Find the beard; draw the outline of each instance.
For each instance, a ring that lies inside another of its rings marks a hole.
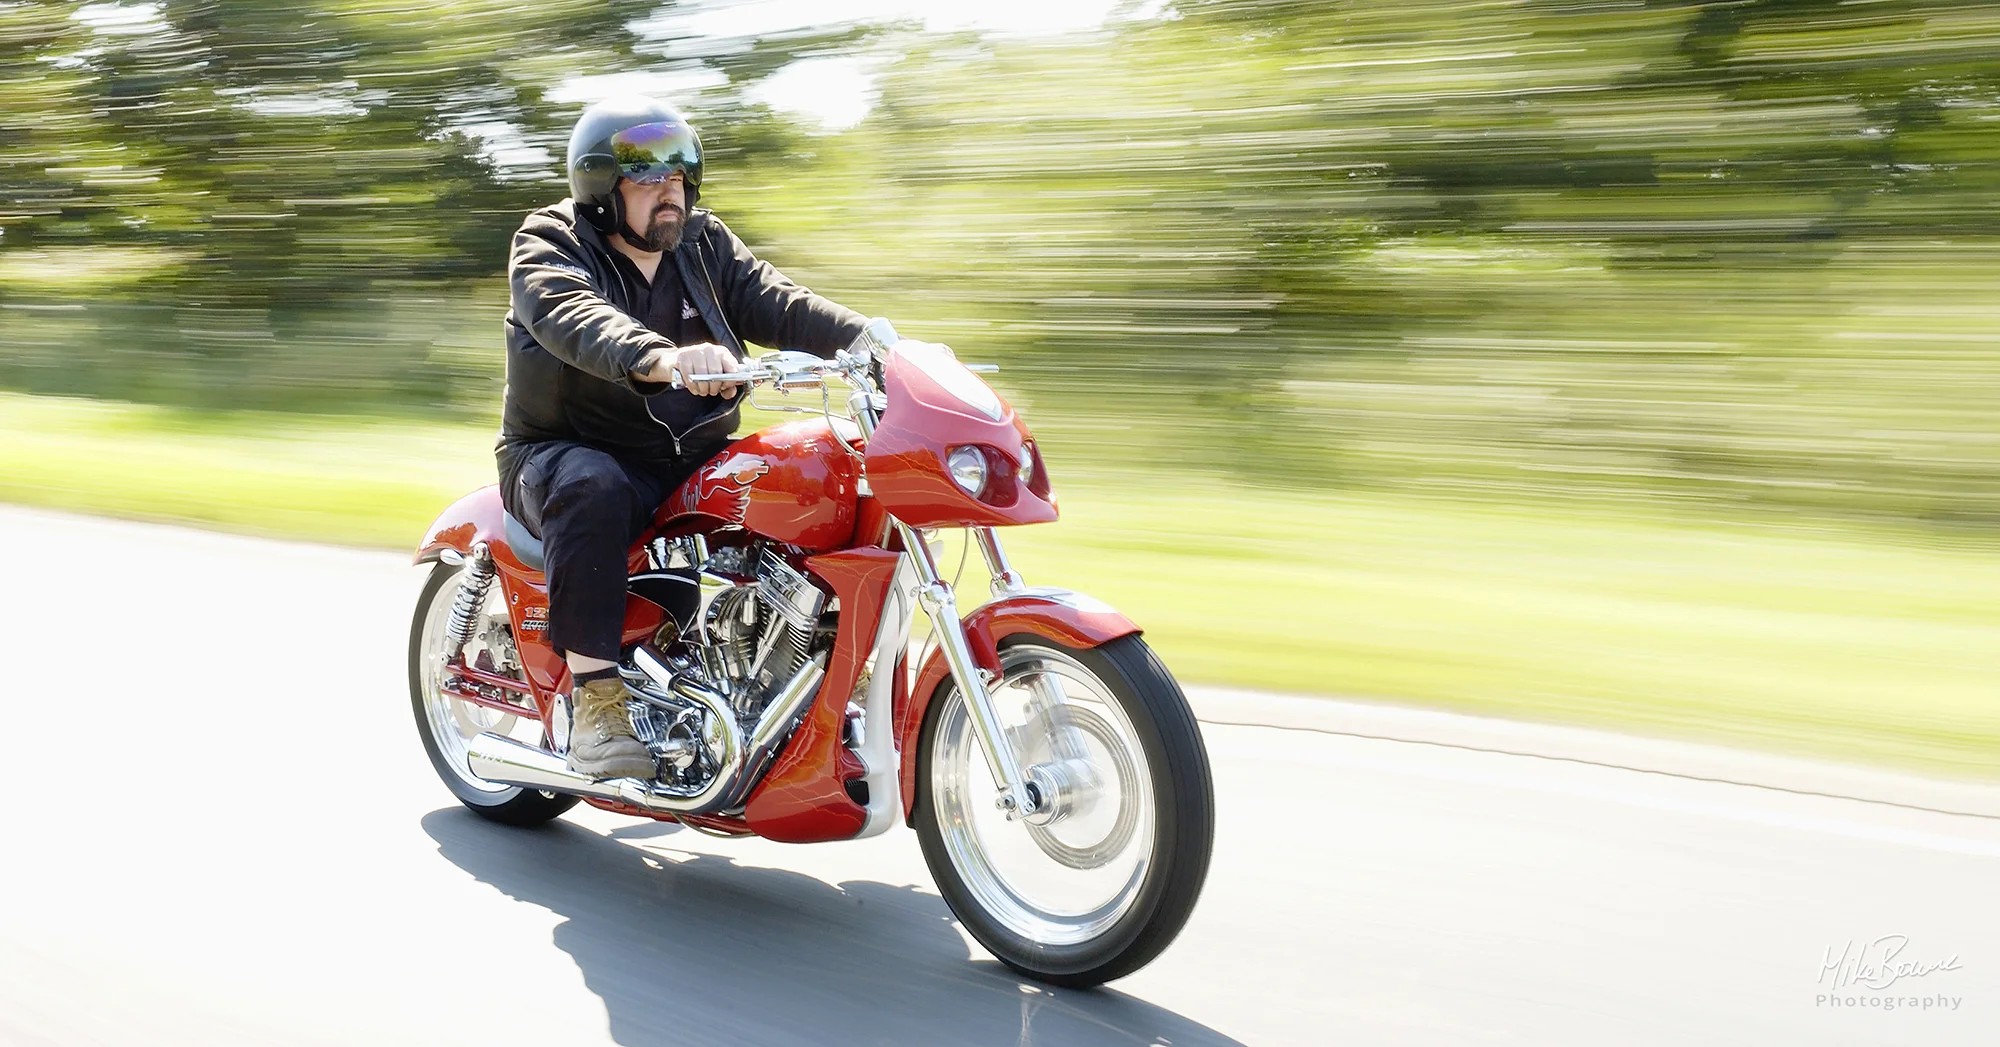
[[[685,226],[686,216],[683,210],[670,204],[665,204],[655,210],[642,241],[646,250],[650,252],[670,252],[676,249]]]

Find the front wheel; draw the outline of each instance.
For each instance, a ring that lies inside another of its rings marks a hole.
[[[1094,649],[1074,650],[1035,636],[1012,637],[1001,649],[1002,673],[990,693],[1025,774],[1044,802],[1034,817],[1009,819],[994,803],[999,791],[988,768],[966,702],[956,686],[947,680],[928,709],[919,747],[915,826],[928,865],[946,901],[970,934],[1004,963],[1034,978],[1064,986],[1088,987],[1129,974],[1148,963],[1169,945],[1190,916],[1205,878],[1213,836],[1213,793],[1207,755],[1195,720],[1176,681],[1136,634]]]

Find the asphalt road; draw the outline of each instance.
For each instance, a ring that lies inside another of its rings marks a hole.
[[[402,660],[418,572],[394,557],[0,508],[6,580],[0,627],[12,735],[0,771],[8,799],[0,858],[0,1042],[11,1044],[1137,1044],[1990,1044],[2000,1041],[2000,821],[1494,752],[1262,726],[1207,725],[1220,805],[1215,860],[1201,905],[1178,943],[1150,968],[1098,992],[1055,991],[1022,984],[968,941],[937,896],[907,829],[861,843],[807,846],[719,840],[580,808],[552,828],[513,831],[471,818],[435,780],[414,737]],[[1888,988],[1834,987],[1828,959],[1878,959],[1906,935]]]

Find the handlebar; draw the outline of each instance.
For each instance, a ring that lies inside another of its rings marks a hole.
[[[793,379],[805,374],[822,375],[834,368],[817,368],[807,372],[802,371],[775,373],[763,368],[753,366],[741,371],[721,374],[699,374],[685,377],[686,382],[741,383],[761,384],[767,381]],[[977,373],[999,373],[999,366],[992,364],[965,364],[968,370]],[[671,384],[675,388],[683,388],[682,380],[678,378]],[[784,384],[813,384],[809,383],[793,383],[788,381]]]
[[[671,384],[674,388],[684,388],[687,383],[717,383],[759,385],[776,383],[780,388],[822,385],[827,373],[848,373],[867,364],[867,357],[842,352],[833,359],[823,359],[800,353],[784,352],[768,354],[751,362],[740,371],[714,374],[676,375]]]
[[[871,320],[864,332],[849,346],[827,359],[794,350],[765,353],[735,372],[673,376],[670,387],[683,390],[691,383],[726,384],[744,388],[744,399],[750,406],[769,411],[826,414],[830,423],[835,412],[827,395],[829,375],[841,378],[853,390],[846,398],[846,415],[861,423],[864,433],[872,433],[873,419],[887,408],[886,396],[876,381],[875,363],[901,340],[887,320]],[[786,395],[795,390],[819,389],[817,407],[756,401],[751,394],[760,386],[773,386]],[[992,374],[1000,369],[990,364],[969,364],[967,370]],[[952,356],[948,347],[935,347]]]
[[[774,384],[780,389],[819,387],[829,374],[846,377],[852,384],[864,379],[876,354],[869,346],[840,350],[831,358],[822,358],[795,351],[782,351],[764,354],[739,371],[715,374],[675,375],[671,387],[678,389],[689,383],[723,383],[751,386]],[[998,373],[998,366],[990,364],[966,364],[967,369],[976,373]],[[887,340],[877,340],[873,346],[884,349],[896,339],[891,328]],[[870,336],[881,339],[871,324]]]

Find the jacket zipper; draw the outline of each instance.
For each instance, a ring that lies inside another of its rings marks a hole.
[[[636,294],[630,279],[614,257],[610,268],[626,291],[628,301],[636,300]],[[682,446],[681,434],[677,433],[672,426],[654,416],[656,421],[660,422],[661,427],[667,431],[674,450],[675,459],[683,458],[684,454]],[[652,414],[649,401],[647,413]]]

